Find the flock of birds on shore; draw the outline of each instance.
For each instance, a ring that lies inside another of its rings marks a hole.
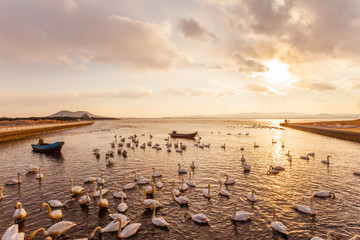
[[[156,217],[156,209],[163,207],[162,203],[154,199],[147,199],[147,195],[153,195],[156,189],[160,189],[164,186],[161,181],[162,173],[153,168],[153,172],[152,177],[154,181],[150,179],[133,172],[134,176],[134,182],[127,183],[127,177],[123,175],[124,181],[121,191],[117,191],[118,184],[114,182],[113,198],[121,198],[121,202],[117,208],[120,213],[108,215],[113,219],[105,228],[98,226],[91,232],[88,238],[79,239],[77,240],[91,239],[98,233],[110,232],[117,232],[117,238],[126,238],[136,234],[142,223],[131,223],[128,217],[124,214],[128,207],[124,199],[128,198],[125,191],[132,189],[139,185],[143,192],[144,199],[140,203],[146,208],[153,209],[152,222],[157,227],[167,228],[170,224],[162,217]],[[41,227],[29,234],[29,240],[40,231],[49,240],[53,237],[59,237],[77,224],[75,222],[62,220],[62,212],[60,209],[52,210],[52,208],[60,208],[66,206],[66,204],[77,200],[82,207],[87,207],[92,200],[90,196],[94,198],[98,196],[97,205],[100,209],[106,209],[109,205],[107,200],[104,196],[110,190],[97,185],[103,185],[105,182],[103,175],[103,170],[99,168],[97,177],[89,177],[83,180],[84,183],[91,183],[95,186],[93,191],[90,195],[90,190],[80,186],[73,186],[73,178],[69,178],[70,184],[69,192],[72,194],[72,198],[64,202],[57,200],[50,200],[41,204],[40,209],[46,208],[50,219],[57,222],[47,229]],[[17,202],[15,206],[16,209],[13,215],[14,224],[10,226],[2,236],[1,240],[23,240],[25,237],[25,233],[18,230],[18,223],[24,220],[27,214],[21,203]],[[191,179],[191,172],[189,172],[189,179],[186,183],[183,177],[180,185],[177,190],[174,181],[171,193],[174,201],[181,205],[187,205],[190,201],[184,194],[189,187],[192,188],[196,187],[196,183]],[[315,215],[316,213],[313,207],[313,201],[317,201],[315,197],[326,197],[335,198],[335,194],[331,191],[317,190],[310,199],[310,206],[298,204],[292,204],[295,209],[306,214]],[[139,140],[136,135],[128,137],[131,141],[125,144],[125,138],[119,138],[118,149],[117,153],[127,158],[127,152],[122,147],[134,148],[139,146]],[[234,212],[228,217],[234,221],[248,221],[255,214],[247,211],[237,211],[236,201],[231,201],[234,206]],[[273,207],[273,218],[270,226],[285,237],[289,234],[284,224],[276,219],[276,211]],[[225,197],[230,197],[230,193],[226,188],[222,188],[222,184],[227,185],[234,185],[236,181],[225,174],[225,182],[219,181],[219,186],[218,194]],[[207,224],[210,220],[204,213],[192,214],[186,211],[185,216],[200,224]],[[24,170],[36,173],[35,178],[40,180],[44,177],[39,166],[30,165]],[[111,150],[106,153],[106,166],[115,164],[114,155],[114,151]],[[268,174],[276,174],[286,169],[281,166],[269,166]],[[213,197],[210,183],[206,188],[202,190],[203,196],[209,199]],[[6,180],[5,185],[12,185],[21,184],[20,173],[17,173],[17,179]],[[161,150],[160,144],[153,144],[150,140],[147,144],[143,143],[140,147],[142,148],[151,147],[157,150]],[[257,199],[255,190],[251,190],[246,197],[250,202],[255,203]],[[177,152],[181,153],[186,150],[187,146],[177,142],[173,145]],[[241,161],[245,172],[249,172],[252,168],[246,161],[242,154]],[[339,240],[339,235],[331,230],[327,232],[327,239],[333,239],[332,236]],[[210,144],[204,144],[200,142],[201,137],[194,145],[200,148],[210,147]],[[181,176],[188,173],[179,163],[177,172]],[[308,160],[316,154],[312,152],[300,157],[300,159]],[[171,152],[172,143],[166,138],[166,147],[168,152]],[[100,150],[96,148],[92,151],[96,157],[100,158]],[[2,192],[6,187],[0,187],[0,201],[5,197]],[[327,160],[322,160],[321,162],[328,165],[330,164],[330,156],[327,156]],[[289,150],[286,155],[290,163],[293,160]],[[113,149],[117,142],[117,137],[115,134],[115,140],[110,144]],[[194,171],[196,168],[194,160],[189,167]],[[360,235],[357,235],[348,240],[360,240]],[[319,237],[313,237],[312,240],[319,240],[324,239]],[[254,141],[254,148],[260,147]],[[357,171],[353,173],[360,176],[360,171]],[[226,149],[225,143],[221,148]],[[281,148],[286,148],[283,143]],[[277,143],[273,139],[272,144]],[[85,191],[85,195],[79,196]],[[241,151],[245,150],[242,146]],[[154,179],[158,179],[157,183]]]

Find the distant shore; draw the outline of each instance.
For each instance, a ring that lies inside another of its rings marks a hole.
[[[74,121],[68,122],[51,120],[49,121],[44,120],[42,121],[22,121],[18,122],[14,121],[0,121],[0,143],[3,142],[22,139],[29,137],[53,132],[67,129],[77,127],[83,126],[90,125],[94,123],[94,121]]]
[[[324,121],[320,122],[298,123],[281,123],[280,126],[287,127],[300,130],[309,132],[326,136],[342,139],[351,141],[360,142],[360,118],[359,120],[339,121]]]

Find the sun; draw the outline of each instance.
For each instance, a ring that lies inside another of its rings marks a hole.
[[[277,59],[274,59],[263,63],[268,69],[263,75],[264,77],[269,83],[274,84],[283,84],[290,83],[293,79],[293,77],[289,71],[289,69],[290,65],[284,63]]]

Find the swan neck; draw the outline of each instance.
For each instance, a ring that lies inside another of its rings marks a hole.
[[[100,230],[101,233],[102,228],[99,226],[95,228],[91,234],[90,233],[89,239],[93,238],[97,231]]]
[[[18,183],[21,183],[20,176],[20,172],[18,175]]]
[[[50,208],[49,204],[45,203],[43,205],[47,207],[49,212],[49,216],[52,212],[51,207]]]
[[[117,183],[115,181],[114,185],[115,184],[114,194],[116,194],[117,190]]]
[[[153,213],[152,217],[153,219],[156,218],[155,215],[156,208],[154,206],[153,208]]]
[[[121,229],[122,231],[122,225],[121,221],[122,223],[121,218],[118,218],[119,224],[118,237],[118,238],[122,238]]]
[[[311,198],[310,203],[310,207],[313,212],[314,212],[313,205],[313,198]]]
[[[28,240],[29,238],[29,240],[33,238],[36,234],[37,233],[41,231],[43,231],[43,235],[48,235],[46,231],[45,232],[45,228],[40,228],[36,230],[30,234]]]
[[[94,195],[96,193],[97,189],[97,182],[95,180],[94,185]]]
[[[100,186],[100,201],[99,199],[100,203],[103,199],[102,196],[102,188]]]
[[[237,206],[235,202],[234,205],[234,218],[236,216]]]

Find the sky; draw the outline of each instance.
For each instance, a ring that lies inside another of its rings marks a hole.
[[[112,117],[161,117],[226,114],[250,112],[295,112],[312,114],[321,113],[360,113],[360,1],[346,0],[144,0],[0,0],[0,116],[15,117],[46,116],[62,110],[85,111],[98,115]]]

